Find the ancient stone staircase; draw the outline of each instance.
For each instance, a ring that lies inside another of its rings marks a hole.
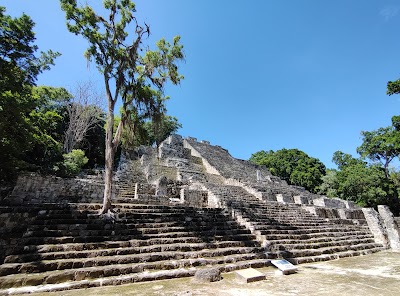
[[[373,235],[365,223],[359,223],[354,224],[353,220],[335,219],[323,219],[306,211],[296,204],[285,204],[257,199],[242,188],[237,186],[221,185],[216,186],[211,184],[207,184],[208,190],[223,200],[224,206],[229,209],[242,220],[243,224],[257,236],[259,240],[266,248],[269,258],[284,258],[295,264],[328,260],[377,252],[383,249],[382,245],[376,244]]]
[[[265,248],[269,258],[284,258],[295,264],[317,261],[328,260],[344,257],[366,254],[379,251],[383,249],[382,245],[375,243],[374,237],[367,225],[365,219],[342,219],[334,217],[328,219],[319,217],[309,212],[298,204],[293,203],[293,196],[298,195],[307,199],[315,196],[301,188],[289,186],[283,181],[273,176],[266,170],[244,161],[237,160],[230,156],[227,150],[217,146],[212,146],[206,142],[198,142],[193,139],[183,140],[175,135],[161,145],[163,164],[178,167],[178,176],[183,168],[188,172],[183,179],[192,180],[189,168],[193,168],[193,162],[197,167],[193,174],[195,178],[191,181],[198,184],[217,200],[223,208],[227,209],[234,218],[250,231]],[[244,186],[221,185],[221,179],[226,180],[239,180]],[[260,193],[258,197],[245,190],[246,186]],[[257,181],[256,176],[259,172],[261,176]],[[290,199],[292,203],[283,202]],[[184,141],[189,145],[186,147]]]
[[[101,204],[68,204],[62,205],[48,205],[21,207],[12,211],[30,212],[33,218],[27,227],[4,259],[4,264],[0,265],[0,295],[11,292],[58,290],[91,287],[188,276],[192,276],[199,267],[214,266],[226,271],[247,267],[269,265],[263,250],[250,232],[224,213],[223,209],[179,207],[133,204],[115,204],[115,221],[105,221],[96,216]]]
[[[116,177],[117,194],[113,200],[115,215],[100,219],[97,213],[101,206],[98,202],[90,203],[49,203],[32,203],[0,208],[0,217],[7,217],[5,224],[0,218],[0,257],[4,264],[0,265],[0,295],[12,292],[60,290],[121,284],[194,275],[197,269],[212,266],[218,267],[222,272],[248,267],[267,266],[272,258],[284,258],[295,264],[333,259],[371,253],[383,249],[382,245],[377,244],[363,217],[355,219],[322,218],[293,202],[295,195],[310,201],[315,196],[299,188],[289,186],[264,169],[234,158],[223,148],[198,142],[193,139],[184,140],[174,135],[162,144],[158,153],[151,147],[143,148],[132,158],[127,157]],[[163,175],[167,176],[172,188],[168,188],[168,196],[156,196],[154,182]],[[181,189],[185,198],[189,198],[192,190],[192,199],[206,197],[206,208],[202,202],[194,208],[189,201],[175,198]]]

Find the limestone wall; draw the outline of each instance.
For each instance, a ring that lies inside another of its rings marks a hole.
[[[182,189],[181,194],[181,199],[183,200],[183,204],[188,206],[197,207],[207,207],[208,205],[208,195],[207,191],[202,190]]]
[[[397,223],[394,219],[393,215],[388,206],[380,205],[378,207],[378,211],[382,219],[383,223],[386,228],[388,239],[390,246],[391,249],[396,250],[400,250],[400,233],[399,228]]]
[[[19,242],[18,237],[21,237],[23,233],[24,233],[29,222],[33,220],[33,215],[29,215],[29,213],[0,213],[0,264],[2,264],[4,259],[7,255],[11,254],[14,249],[18,246]]]
[[[374,236],[375,240],[375,242],[381,244],[386,248],[390,247],[387,235],[387,231],[381,218],[378,213],[372,208],[363,208],[364,215],[368,224],[369,227]]]
[[[4,202],[12,204],[37,203],[47,202],[48,203],[79,202],[101,202],[103,198],[104,186],[102,183],[97,180],[92,179],[68,178],[62,178],[51,176],[44,176],[36,174],[23,174],[18,177],[17,183],[12,193]],[[114,188],[113,197],[115,197],[117,190]]]

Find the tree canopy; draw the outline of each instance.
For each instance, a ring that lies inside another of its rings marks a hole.
[[[309,156],[303,151],[296,149],[282,149],[275,152],[271,150],[269,151],[260,151],[253,154],[250,159],[253,163],[260,165],[265,165],[273,175],[277,176],[293,185],[301,186],[312,192],[318,192],[318,187],[322,182],[321,178],[325,175],[326,169],[325,165],[317,159]]]
[[[357,148],[357,152],[363,157],[367,157],[373,161],[378,161],[382,164],[385,171],[386,177],[389,177],[389,166],[390,162],[400,154],[400,132],[393,126],[388,126],[390,127],[380,128],[377,130],[369,132],[370,131],[362,131],[361,133],[363,137],[362,141],[363,141],[362,145]]]
[[[320,187],[320,193],[325,194],[330,197],[338,197],[347,200],[355,201],[358,205],[365,207],[375,207],[380,204],[388,205],[394,213],[398,214],[399,208],[398,194],[394,182],[386,176],[384,167],[379,164],[369,164],[361,158],[355,158],[340,151],[335,151],[333,158],[333,162],[338,166],[338,170],[329,170],[326,176],[323,177],[323,182]]]

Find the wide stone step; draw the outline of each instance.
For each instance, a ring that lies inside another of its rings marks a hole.
[[[269,240],[290,240],[288,239],[300,241],[303,240],[307,240],[315,238],[321,238],[327,237],[331,239],[350,236],[357,237],[361,235],[366,235],[366,233],[361,231],[345,231],[341,232],[325,232],[298,234],[269,234],[265,236]]]
[[[317,224],[322,223],[326,223],[327,221],[323,219],[314,217],[304,217],[300,215],[291,216],[289,215],[285,216],[271,215],[253,215],[242,212],[241,212],[243,217],[248,219],[252,221],[266,223],[264,222],[277,223],[287,224],[294,223],[312,223]]]
[[[278,245],[283,245],[287,244],[288,245],[292,244],[294,245],[301,244],[305,244],[303,245],[311,244],[309,245],[327,242],[332,242],[344,240],[362,240],[366,239],[370,240],[374,240],[374,236],[371,234],[365,234],[363,235],[344,235],[339,237],[331,236],[311,237],[311,238],[299,240],[295,238],[296,239],[279,239],[281,238],[275,239],[269,238],[268,241],[269,242],[271,246]]]
[[[261,254],[264,249],[260,247],[234,247],[194,250],[180,250],[177,246],[176,250],[168,250],[168,248],[164,248],[165,250],[159,251],[139,253],[132,249],[119,250],[120,252],[114,250],[92,251],[53,253],[34,254],[19,256],[10,256],[6,258],[8,262],[0,266],[0,276],[21,272],[34,273],[52,270],[58,270],[74,268],[80,268],[98,266],[103,266],[115,264],[135,264],[143,262],[148,262],[194,258],[204,258],[225,256],[243,254]],[[142,251],[147,251],[143,247]]]
[[[110,229],[92,230],[72,229],[60,231],[61,230],[34,230],[25,232],[23,236],[24,238],[33,237],[37,238],[44,237],[85,237],[112,236],[126,236],[146,238],[150,238],[155,236],[164,237],[189,236],[221,236],[241,234],[246,234],[251,232],[246,229],[237,229],[228,227],[222,228],[215,228],[210,225],[200,226],[202,225],[191,225],[187,227],[175,227],[171,229],[166,228],[162,229],[146,228],[148,229]]]
[[[171,209],[167,210],[163,209],[141,209],[122,209],[115,214],[116,218],[124,218],[129,217],[136,218],[144,216],[148,216],[150,218],[156,218],[159,216],[172,216],[176,217],[183,216],[195,216],[203,217],[204,219],[213,217],[217,216],[221,216],[221,212],[212,211],[196,212],[183,209]],[[76,218],[82,218],[80,219],[89,218],[95,220],[101,220],[101,217],[97,214],[97,210],[89,211],[76,211],[58,210],[39,215],[35,218],[38,220],[43,220],[41,219],[52,220],[50,219],[58,220]]]
[[[223,272],[229,272],[235,270],[247,268],[260,268],[270,265],[270,260],[266,259],[251,259],[253,260],[240,261],[225,263],[218,263],[209,260],[204,262],[196,267],[190,267],[166,270],[147,270],[134,273],[129,272],[123,273],[124,269],[118,269],[118,266],[114,267],[114,270],[105,270],[96,272],[102,276],[98,278],[89,278],[90,274],[95,275],[96,271],[94,268],[83,271],[76,276],[76,279],[69,274],[65,274],[64,271],[39,274],[35,274],[35,278],[25,274],[8,276],[0,280],[0,295],[9,295],[11,291],[9,288],[13,287],[12,292],[16,294],[39,292],[54,292],[75,289],[84,289],[93,287],[108,286],[113,286],[137,282],[187,277],[193,276],[197,270],[210,265],[220,269]],[[64,283],[62,286],[58,283]]]
[[[11,263],[0,265],[0,288],[5,288],[2,280],[8,276],[13,275],[27,273],[45,273],[47,277],[52,277],[50,271],[59,273],[64,270],[63,281],[72,280],[78,280],[77,275],[85,275],[85,278],[93,278],[138,272],[151,269],[172,269],[184,267],[194,267],[200,265],[229,263],[240,261],[266,258],[265,253],[231,253],[225,254],[216,250],[215,252],[204,251],[200,253],[184,252],[172,252],[154,253],[141,255],[119,256],[82,259],[55,260],[24,263]],[[87,271],[93,271],[94,273],[87,273]],[[105,275],[103,271],[109,271]],[[48,279],[44,282],[49,283]],[[113,274],[110,273],[114,270]]]
[[[202,216],[180,215],[179,214],[173,215],[168,214],[150,215],[145,214],[139,215],[120,215],[116,216],[116,220],[115,223],[122,224],[122,223],[135,224],[142,224],[165,223],[173,222],[178,223],[184,224],[191,223],[223,223],[223,222],[230,223],[234,223],[234,221],[222,215],[211,216],[211,217],[206,216]],[[33,225],[42,225],[65,224],[98,224],[105,225],[110,223],[96,217],[84,216],[81,218],[72,217],[64,218],[54,217],[50,217],[46,219],[37,219],[32,222]]]
[[[89,231],[96,230],[100,231],[105,230],[110,230],[119,231],[124,230],[143,233],[158,233],[182,231],[202,231],[215,229],[222,230],[226,230],[243,228],[234,221],[217,221],[213,223],[204,223],[203,221],[195,222],[192,221],[187,223],[178,222],[160,223],[143,223],[137,224],[132,223],[96,224],[78,223],[72,224],[60,224],[38,225],[30,225],[26,231],[41,232],[45,231],[56,232],[64,231],[60,234],[66,233],[69,231]]]
[[[365,243],[361,244],[351,245],[349,244],[332,246],[319,248],[303,249],[296,249],[279,251],[283,257],[295,258],[302,257],[313,257],[322,255],[327,254],[332,254],[339,253],[347,251],[352,251],[367,250],[382,247],[381,245],[374,243]]]
[[[114,211],[130,210],[135,211],[135,210],[142,211],[152,210],[156,212],[158,211],[169,212],[167,211],[173,212],[192,213],[196,212],[200,213],[204,213],[208,212],[213,213],[220,213],[222,209],[210,208],[203,208],[201,209],[197,208],[178,205],[171,206],[169,205],[148,204],[138,203],[133,204],[125,203],[118,203],[114,202],[113,207]],[[60,214],[67,212],[71,213],[82,212],[86,212],[90,213],[95,212],[101,209],[102,205],[98,203],[94,203],[90,204],[86,203],[71,203],[61,206],[55,206],[51,204],[44,208],[38,207],[34,207],[34,209],[27,207],[19,207],[20,212],[35,211],[46,211],[43,213],[47,214],[51,213],[55,214],[59,213]]]
[[[56,237],[32,237],[20,239],[18,241],[19,245],[33,245],[56,244],[81,243],[100,243],[118,241],[139,242],[137,241],[151,242],[155,241],[161,243],[174,241],[189,242],[193,242],[204,241],[208,242],[219,241],[226,241],[235,240],[239,241],[254,240],[255,236],[251,234],[247,233],[242,234],[242,233],[237,234],[213,235],[209,233],[200,237],[199,233],[194,234],[192,233],[173,233],[170,235],[163,235],[165,236],[158,235],[154,236],[150,235],[142,236],[140,238],[136,238],[131,235],[127,236],[121,236],[117,235],[111,236],[94,236],[84,237],[80,236],[76,237],[72,236]]]
[[[274,251],[294,250],[307,249],[315,249],[334,246],[346,245],[348,246],[360,244],[374,244],[375,242],[373,238],[364,238],[352,239],[351,237],[349,238],[334,240],[317,241],[309,242],[288,243],[278,242],[280,241],[275,242],[270,245],[269,250]]]
[[[273,229],[278,230],[296,230],[309,229],[311,228],[316,229],[333,228],[337,228],[351,230],[361,230],[369,232],[368,226],[361,225],[363,226],[351,224],[341,225],[333,223],[294,223],[290,224],[270,223],[266,224],[258,222],[259,223],[253,223],[254,229],[259,230],[269,230]]]
[[[276,234],[299,235],[307,234],[328,233],[334,233],[353,232],[357,234],[363,233],[367,233],[366,231],[362,230],[355,230],[337,227],[327,227],[323,228],[314,228],[292,229],[266,229],[268,230],[262,229],[260,231],[261,233],[267,236]]]
[[[18,263],[30,261],[46,260],[74,258],[121,255],[171,251],[197,251],[205,249],[232,248],[242,249],[245,248],[257,248],[261,245],[255,241],[234,241],[198,242],[177,242],[158,244],[150,240],[149,241],[125,242],[115,242],[84,244],[75,244],[26,246],[22,249],[17,251],[15,255],[10,255],[5,258],[5,263]]]
[[[316,262],[332,260],[348,257],[358,256],[370,254],[384,250],[383,249],[383,247],[377,247],[375,248],[359,250],[351,250],[340,252],[339,252],[332,254],[323,254],[316,256],[309,256],[293,258],[288,257],[284,258],[293,264],[299,264]]]

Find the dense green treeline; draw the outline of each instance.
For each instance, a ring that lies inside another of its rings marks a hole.
[[[285,180],[290,184],[304,187],[311,192],[323,194],[329,197],[337,197],[356,202],[359,206],[374,207],[381,204],[390,206],[391,210],[398,216],[400,209],[399,201],[400,191],[400,172],[389,165],[400,156],[400,117],[395,115],[392,119],[392,125],[372,131],[362,131],[362,144],[356,149],[360,156],[357,158],[337,150],[333,155],[332,161],[336,164],[337,169],[328,169],[318,160],[297,149],[283,149],[276,151],[261,151],[254,153],[249,160],[260,165],[264,165],[275,175]]]

